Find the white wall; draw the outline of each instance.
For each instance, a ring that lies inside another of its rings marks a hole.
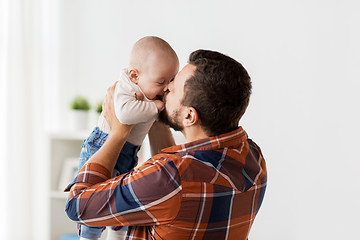
[[[253,83],[253,93],[250,105],[241,123],[251,138],[261,146],[268,165],[268,187],[262,207],[251,232],[250,239],[354,239],[357,234],[360,192],[357,174],[360,165],[357,151],[360,119],[359,115],[360,63],[359,3],[355,0],[301,1],[278,0],[270,1],[167,1],[67,0],[60,3],[60,71],[58,93],[60,106],[57,117],[65,124],[70,99],[77,94],[86,95],[94,104],[103,98],[107,87],[117,79],[120,69],[126,66],[128,54],[133,43],[144,35],[157,35],[167,40],[177,52],[183,67],[190,52],[199,48],[212,49],[228,54],[242,63],[250,73]]]

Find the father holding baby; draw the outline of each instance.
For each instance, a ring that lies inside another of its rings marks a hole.
[[[164,108],[159,114],[160,121],[155,122],[149,132],[152,153],[160,152],[133,171],[111,178],[119,155],[133,127],[119,122],[114,109],[114,91],[116,86],[109,88],[103,108],[106,121],[111,129],[104,144],[81,168],[75,182],[71,187],[66,209],[69,218],[78,223],[90,226],[128,226],[127,239],[246,239],[263,200],[267,181],[266,165],[259,147],[248,136],[239,123],[248,105],[251,92],[251,80],[245,68],[236,60],[217,52],[205,50],[199,50],[191,53],[188,63],[165,88],[166,92],[163,98]],[[187,144],[175,146],[169,127],[182,132],[186,138]]]

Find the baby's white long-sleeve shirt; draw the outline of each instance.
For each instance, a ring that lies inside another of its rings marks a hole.
[[[121,123],[130,125],[134,124],[135,125],[130,133],[127,141],[135,145],[141,145],[146,135],[154,122],[157,118],[158,114],[158,110],[155,103],[148,99],[145,95],[143,100],[136,100],[135,93],[138,91],[142,91],[139,86],[132,82],[129,78],[127,69],[124,69],[121,74],[120,80],[117,82],[114,94],[114,99],[115,113],[118,119]],[[101,113],[97,125],[103,132],[108,133],[110,132],[110,127],[104,117]]]

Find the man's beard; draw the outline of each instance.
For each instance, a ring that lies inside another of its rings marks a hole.
[[[159,121],[165,123],[176,131],[181,131],[183,130],[183,126],[181,126],[178,122],[179,117],[180,113],[180,108],[177,109],[171,117],[169,115],[165,107],[159,114]],[[165,94],[163,98],[164,105],[166,106],[166,98],[167,94]]]
[[[176,131],[181,131],[183,130],[183,126],[180,125],[177,120],[178,120],[180,111],[180,109],[177,109],[172,116],[171,118],[166,110],[166,108],[164,108],[164,110],[159,113],[159,121],[164,123],[168,125],[168,126],[172,128]]]

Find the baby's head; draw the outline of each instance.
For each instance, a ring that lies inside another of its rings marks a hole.
[[[148,99],[155,99],[159,96],[163,95],[170,80],[172,80],[179,70],[179,61],[176,53],[167,42],[162,39],[157,37],[149,36],[150,37],[145,37],[137,41],[134,45],[130,55],[128,73],[131,81],[138,85]]]

